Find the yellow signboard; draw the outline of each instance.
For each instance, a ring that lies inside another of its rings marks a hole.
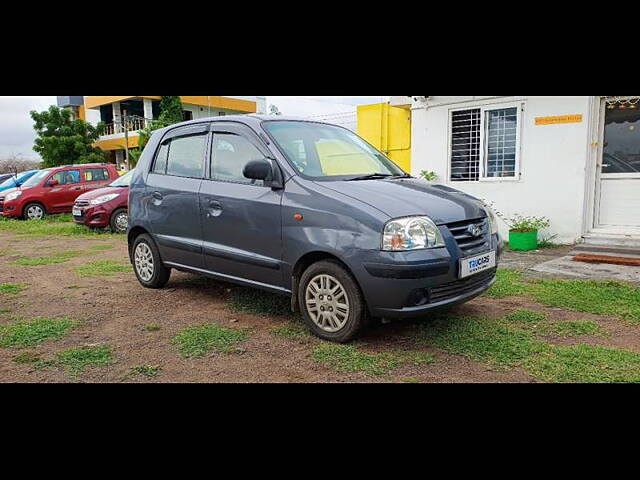
[[[550,125],[554,124],[577,123],[581,123],[583,119],[583,114],[578,114],[576,115],[564,115],[560,116],[540,117],[535,117],[535,125]]]

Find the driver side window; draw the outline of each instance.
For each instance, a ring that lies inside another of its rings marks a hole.
[[[225,133],[215,133],[213,137],[211,161],[211,179],[219,181],[264,186],[263,180],[254,180],[244,177],[243,170],[246,164],[253,160],[258,160],[264,158],[260,151],[246,139],[240,135]]]

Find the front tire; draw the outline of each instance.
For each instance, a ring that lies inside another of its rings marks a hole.
[[[126,209],[122,208],[113,212],[110,219],[110,226],[111,230],[115,233],[126,233],[128,225],[128,213]]]
[[[39,203],[33,202],[35,203],[30,203],[25,206],[23,212],[23,220],[42,220],[46,215],[46,211],[43,205]]]
[[[298,299],[300,310],[306,323],[314,334],[323,339],[340,343],[348,342],[357,336],[362,330],[366,322],[366,306],[358,285],[355,280],[347,270],[337,262],[329,260],[324,260],[313,264],[305,270],[300,279],[298,290]]]
[[[134,270],[137,278],[141,285],[148,288],[158,289],[164,287],[168,281],[172,270],[164,266],[155,243],[148,234],[141,234],[135,240],[133,246],[133,256]]]

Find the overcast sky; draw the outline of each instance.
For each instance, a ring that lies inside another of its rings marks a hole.
[[[56,96],[0,96],[0,159],[13,154],[21,154],[23,158],[40,158],[32,149],[34,137],[33,122],[29,115],[29,111],[34,110],[41,111],[56,103]],[[375,103],[387,101],[389,97],[366,96],[362,97],[352,96],[306,96],[302,97],[288,96],[269,96],[266,105],[275,104],[282,114],[304,117],[315,117],[328,116],[335,119],[335,123],[346,122],[351,122],[357,105]]]

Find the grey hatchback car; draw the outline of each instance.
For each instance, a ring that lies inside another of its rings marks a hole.
[[[292,309],[301,313],[311,332],[324,339],[343,343],[355,337],[372,318],[399,318],[423,316],[432,310],[464,302],[486,291],[493,283],[502,246],[494,215],[481,201],[454,189],[411,177],[381,153],[348,129],[324,123],[270,116],[248,115],[201,119],[177,124],[154,132],[141,157],[130,184],[128,242],[130,259],[139,282],[147,288],[161,288],[168,282],[172,268],[290,296]]]

